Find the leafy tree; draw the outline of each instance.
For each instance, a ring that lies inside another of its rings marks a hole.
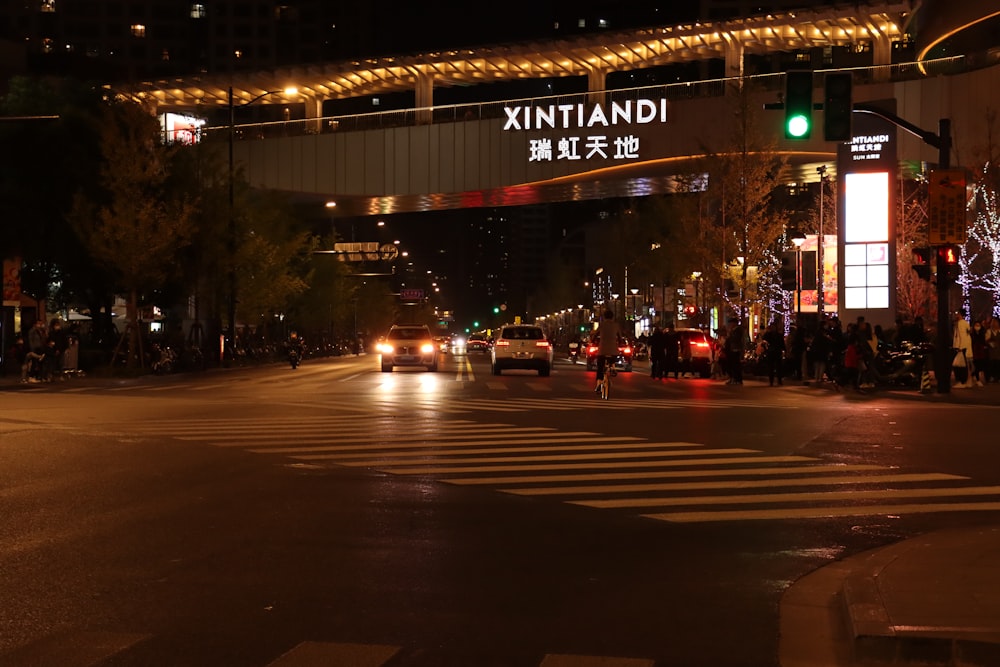
[[[38,299],[47,299],[50,310],[86,304],[94,313],[106,305],[110,311],[112,289],[108,273],[95,264],[73,232],[67,216],[72,207],[74,194],[82,188],[93,188],[98,178],[97,163],[101,160],[99,122],[103,102],[99,91],[92,86],[71,80],[41,79],[15,77],[10,80],[7,95],[0,100],[0,115],[20,118],[0,123],[0,138],[8,156],[17,156],[0,164],[0,213],[5,221],[4,233],[0,238],[0,256],[23,258],[22,284],[25,292]]]
[[[313,252],[318,246],[318,239],[308,230],[300,228],[287,202],[279,195],[263,191],[246,189],[241,198],[236,255],[237,303],[237,322],[242,321],[252,328],[262,329],[268,338],[278,334],[268,328],[280,317],[287,316],[295,299],[307,291],[313,272]]]
[[[787,161],[776,150],[774,143],[765,141],[757,130],[755,110],[763,105],[748,85],[739,85],[730,97],[735,122],[727,146],[707,147],[705,164],[708,175],[708,194],[716,201],[720,219],[714,235],[714,249],[730,268],[730,274],[737,296],[734,306],[740,321],[744,320],[749,307],[773,301],[778,252],[785,232],[787,217],[785,210],[774,203],[774,196],[782,186],[780,178]]]
[[[139,293],[162,287],[176,272],[178,251],[189,243],[194,227],[194,205],[186,195],[166,188],[176,150],[161,144],[157,121],[138,105],[126,102],[108,104],[102,116],[101,147],[103,161],[99,169],[100,193],[80,192],[75,199],[72,220],[75,231],[93,258],[102,264],[115,276],[118,286],[128,294],[127,317],[130,335],[128,361],[129,367],[143,364],[138,325]]]
[[[929,320],[936,316],[936,288],[932,282],[921,279],[912,268],[913,249],[928,246],[927,190],[925,182],[903,179],[901,211],[897,225],[896,251],[897,255],[897,285],[896,290],[898,315],[909,321],[919,317]]]

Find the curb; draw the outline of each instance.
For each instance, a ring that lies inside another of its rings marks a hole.
[[[893,622],[879,586],[879,575],[897,560],[909,557],[910,552],[922,548],[911,540],[886,547],[861,558],[861,564],[843,579],[839,597],[854,663],[872,667],[911,665],[921,665],[947,667],[995,667],[1000,664],[1000,643],[951,636],[948,629],[915,629],[898,627]]]

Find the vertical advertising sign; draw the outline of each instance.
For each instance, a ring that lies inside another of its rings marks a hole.
[[[20,257],[3,260],[3,268],[2,305],[16,307],[21,305],[21,282],[20,278],[21,266],[21,261]]]
[[[851,140],[839,145],[837,166],[839,193],[838,209],[839,313],[845,325],[861,316],[874,325],[892,326],[895,320],[895,288],[896,284],[894,195],[897,172],[896,126],[876,115],[855,112]],[[884,103],[887,110],[894,111],[894,100]]]

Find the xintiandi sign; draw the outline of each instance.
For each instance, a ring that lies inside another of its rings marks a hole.
[[[875,115],[855,113],[853,121],[853,138],[839,146],[837,167],[839,182],[838,237],[840,316],[845,323],[854,321],[860,314],[873,324],[892,326],[895,319],[895,300],[896,270],[894,196],[898,164],[895,125]]]
[[[529,140],[529,162],[549,162],[587,160],[631,160],[640,158],[640,137],[634,133],[635,126],[666,123],[668,107],[667,99],[653,100],[640,99],[617,102],[589,104],[577,103],[505,107],[504,131],[542,131],[542,136]]]

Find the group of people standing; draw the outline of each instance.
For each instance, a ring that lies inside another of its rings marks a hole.
[[[17,361],[21,370],[21,382],[52,382],[56,377],[61,377],[65,368],[65,357],[72,343],[70,332],[64,327],[62,321],[56,317],[46,326],[44,320],[38,319],[25,335],[17,336],[9,356]]]
[[[981,387],[990,382],[1000,382],[1000,319],[994,316],[988,316],[984,319],[971,322],[967,319],[967,313],[964,308],[956,312],[952,334],[952,347],[955,352],[952,363],[955,380],[954,388]]]

